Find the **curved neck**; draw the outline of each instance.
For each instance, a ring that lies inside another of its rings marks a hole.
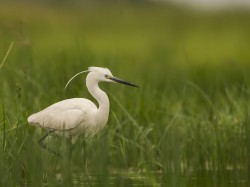
[[[105,123],[106,123],[107,119],[108,119],[109,111],[109,100],[107,94],[99,88],[98,83],[99,81],[95,79],[95,75],[91,73],[90,72],[87,76],[86,81],[86,85],[88,89],[88,90],[93,97],[97,100],[99,107],[98,105],[99,120],[100,120]]]

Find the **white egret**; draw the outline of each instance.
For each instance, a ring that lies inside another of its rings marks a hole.
[[[72,145],[76,142],[77,137],[81,134],[84,134],[86,138],[92,136],[103,128],[107,122],[109,113],[109,101],[108,97],[105,92],[100,89],[98,85],[99,82],[115,82],[124,84],[129,85],[134,87],[138,87],[137,85],[125,81],[120,79],[113,76],[109,69],[105,68],[97,67],[89,67],[87,71],[83,71],[77,74],[71,78],[68,82],[65,87],[66,88],[71,81],[77,76],[85,72],[89,72],[86,78],[86,85],[91,95],[96,99],[98,103],[98,108],[94,103],[87,99],[83,98],[77,98],[67,99],[56,103],[48,107],[43,110],[28,117],[28,122],[34,126],[44,128],[49,130],[47,134],[41,138],[38,142],[40,146],[54,153],[55,153],[47,148],[43,142],[47,136],[56,134],[57,135],[62,135],[67,138],[71,138]]]

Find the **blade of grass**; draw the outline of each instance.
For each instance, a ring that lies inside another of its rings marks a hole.
[[[140,127],[138,123],[135,119],[128,111],[129,110],[126,110],[124,106],[120,103],[116,97],[111,94],[110,95],[112,98],[124,112],[131,121],[132,122],[134,122],[132,124],[138,129],[140,129]]]
[[[3,59],[1,64],[0,65],[0,70],[2,68],[11,50],[14,43],[13,40],[5,55]]]
[[[209,94],[206,94],[204,90],[201,89],[198,85],[193,82],[189,81],[186,81],[186,84],[192,87],[199,93],[200,93],[210,106],[213,110],[217,110],[216,109],[212,101],[208,95]]]
[[[3,150],[5,150],[6,144],[6,135],[5,128],[6,130],[5,116],[5,111],[4,104],[2,108],[3,108]]]

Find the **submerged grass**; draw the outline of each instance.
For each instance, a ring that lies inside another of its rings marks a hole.
[[[49,13],[58,22],[53,26],[47,23],[47,17],[37,17],[23,13],[27,20],[22,22],[22,12],[13,16],[6,10],[0,13],[1,35],[0,51],[6,51],[10,41],[16,40],[11,54],[6,58],[7,63],[0,68],[0,102],[1,106],[0,123],[0,166],[1,186],[107,186],[127,186],[131,185],[152,186],[248,186],[250,145],[249,130],[250,67],[248,64],[250,56],[246,49],[249,44],[249,34],[248,18],[236,23],[231,14],[210,16],[202,15],[203,20],[189,13],[182,12],[176,13],[168,8],[157,7],[151,8],[125,5],[121,7],[125,14],[118,14],[117,10],[98,8],[98,16],[85,10],[82,14],[78,12],[64,19],[60,19],[61,12]],[[68,79],[74,74],[92,65],[97,66],[107,66],[114,75],[139,84],[140,90],[124,86],[102,84],[101,87],[109,94],[111,109],[108,123],[101,134],[86,142],[80,137],[74,146],[71,159],[69,159],[67,141],[59,137],[52,137],[45,142],[52,148],[64,156],[60,159],[38,147],[37,141],[45,132],[27,124],[27,116],[51,104],[66,98],[77,97],[86,97],[92,99],[85,88],[84,77],[76,79],[65,92],[64,87]],[[202,45],[202,41],[209,41],[209,45],[215,45],[211,51]],[[217,20],[222,24],[216,29],[211,29]],[[244,18],[249,16],[235,13],[235,17]],[[238,42],[238,47],[227,47],[228,43],[234,44]],[[181,46],[193,47],[185,52]],[[117,34],[112,37],[105,35],[109,32]],[[75,19],[79,14],[88,18]],[[210,41],[212,35],[219,40]],[[42,26],[51,30],[41,30]],[[229,34],[221,38],[221,33]],[[70,43],[67,37],[75,41]],[[232,25],[228,18],[233,18]],[[143,33],[137,40],[138,33]],[[93,44],[89,41],[95,37]],[[100,14],[102,20],[97,21]],[[232,54],[232,49],[238,49]],[[212,53],[223,48],[220,52]],[[107,20],[107,25],[102,22]],[[190,24],[185,24],[184,20]],[[208,27],[211,32],[207,32]]]

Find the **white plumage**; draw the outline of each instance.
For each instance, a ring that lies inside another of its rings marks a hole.
[[[50,130],[55,130],[55,134],[59,134],[63,133],[67,138],[72,137],[72,140],[76,140],[75,136],[76,136],[80,133],[86,132],[86,135],[90,134],[91,126],[95,125],[95,122],[90,116],[94,115],[95,112],[97,112],[97,107],[90,101],[86,99],[78,98],[72,98],[74,99],[69,99],[61,101],[50,106],[39,112],[32,115],[28,118],[28,122],[35,126],[49,129]]]
[[[107,95],[99,88],[98,83],[103,81],[106,82],[116,82],[121,83],[132,86],[137,87],[137,86],[133,84],[114,77],[110,71],[106,68],[94,67],[90,67],[88,70],[88,74],[86,78],[86,84],[89,91],[92,96],[96,99],[98,103],[98,108],[94,103],[87,99],[79,98],[67,99],[54,104],[37,113],[33,114],[28,117],[28,122],[34,126],[44,128],[49,130],[49,132],[46,136],[39,140],[40,144],[45,148],[47,147],[43,144],[43,140],[50,134],[56,134],[63,135],[68,138],[72,138],[72,143],[76,143],[75,142],[79,134],[83,134],[87,137],[92,136],[103,128],[107,122],[109,113],[109,100]],[[81,72],[76,75],[82,74]],[[69,83],[75,76],[68,82]]]

